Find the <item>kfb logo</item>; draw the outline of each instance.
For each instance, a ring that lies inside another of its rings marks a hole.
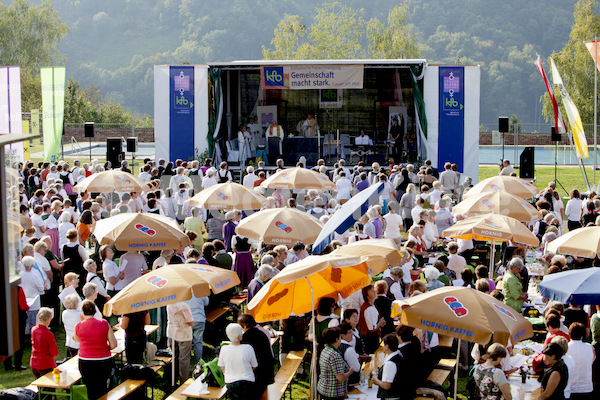
[[[284,86],[284,67],[263,67],[264,74],[265,86]]]

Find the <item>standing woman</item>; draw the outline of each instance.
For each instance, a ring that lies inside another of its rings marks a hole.
[[[58,227],[59,245],[60,253],[61,257],[65,258],[62,252],[63,246],[69,242],[67,235],[68,231],[72,229],[75,230],[75,225],[71,222],[72,216],[71,211],[63,211],[60,217],[60,221]]]
[[[417,194],[415,184],[411,183],[406,186],[406,193],[402,197],[400,201],[401,214],[404,221],[404,228],[408,231],[412,225],[413,221],[411,213],[413,208],[414,208]]]
[[[569,373],[566,365],[562,359],[563,355],[563,349],[558,343],[549,343],[542,352],[545,364],[550,368],[546,369],[541,381],[542,385],[542,393],[539,399],[549,399],[564,400],[565,398],[564,391],[568,381]]]
[[[88,210],[83,211],[77,224],[76,228],[78,232],[80,245],[85,246],[86,241],[90,240],[91,232],[91,227],[94,223],[92,211],[88,209]]]
[[[94,318],[96,307],[93,301],[85,300],[82,304],[82,308],[83,320],[75,326],[75,333],[72,338],[80,344],[79,353],[79,370],[82,376],[83,384],[87,385],[88,396],[89,400],[96,400],[107,392],[108,388],[108,381],[112,367],[111,350],[117,346],[117,341],[111,328],[106,320],[98,320]]]
[[[347,364],[342,355],[338,350],[341,344],[340,327],[326,328],[323,332],[322,338],[326,346],[321,353],[318,361],[321,372],[318,377],[317,390],[322,399],[345,399],[348,391],[348,380],[354,371]]]
[[[570,193],[570,200],[566,203],[565,214],[568,219],[568,230],[570,231],[581,227],[581,223],[580,220],[582,212],[582,208],[581,208],[583,201],[581,198],[580,192],[576,189],[572,189]]]
[[[63,166],[63,170],[59,173],[59,177],[63,183],[63,187],[69,198],[74,194],[73,189],[74,184],[75,184],[73,176],[69,169],[70,169],[70,165],[66,162]]]
[[[485,362],[476,366],[473,376],[482,399],[487,400],[492,400],[504,398],[506,400],[512,400],[510,386],[503,371],[499,366],[502,361],[508,354],[505,347],[498,343],[493,343],[486,351],[487,358]]]
[[[68,243],[62,246],[61,250],[64,264],[64,273],[73,272],[80,276],[83,280],[87,274],[86,270],[84,269],[83,264],[89,257],[84,247],[78,242],[78,233],[76,229],[70,229],[66,234],[66,236]],[[81,293],[81,289],[78,289],[78,293]]]
[[[94,260],[89,259],[84,262],[84,268],[87,272],[86,283],[92,283],[96,285],[97,292],[99,296],[96,297],[95,302],[99,310],[103,309],[104,305],[110,298],[105,288],[103,283],[100,279],[96,273],[97,271],[97,266]]]
[[[100,257],[103,262],[102,267],[103,276],[106,282],[106,291],[109,296],[112,297],[118,293],[124,286],[123,282],[124,272],[120,271],[116,263],[113,261],[114,253],[111,246],[107,245],[103,245],[100,249],[99,253]]]
[[[30,363],[34,376],[38,378],[53,370],[56,366],[55,358],[59,353],[54,336],[48,328],[54,315],[52,309],[45,307],[41,307],[37,314],[37,325],[31,331],[31,341],[32,345]]]

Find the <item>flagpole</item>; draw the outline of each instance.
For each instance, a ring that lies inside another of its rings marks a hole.
[[[595,37],[595,42],[594,63],[595,61],[594,69],[595,73],[594,78],[594,122],[594,156],[593,189],[597,188],[596,187],[596,179],[597,157],[597,80],[598,76],[597,57],[598,48],[597,35]]]

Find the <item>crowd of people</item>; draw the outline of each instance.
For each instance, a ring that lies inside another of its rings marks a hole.
[[[171,339],[179,355],[176,361],[180,383],[188,379],[192,367],[202,359],[207,310],[219,306],[232,292],[210,297],[195,297],[163,308],[106,318],[101,312],[106,301],[143,274],[168,264],[198,263],[252,273],[241,278],[240,290],[247,289],[248,303],[279,271],[311,254],[307,244],[269,246],[235,234],[235,228],[246,213],[238,210],[223,212],[192,207],[188,202],[195,192],[233,179],[226,161],[213,168],[211,159],[173,162],[145,160],[138,176],[148,186],[143,192],[77,193],[73,187],[85,177],[113,168],[109,163],[25,163],[19,170],[19,217],[23,228],[18,269],[21,279],[19,294],[20,328],[24,347],[31,343],[30,367],[36,378],[54,369],[59,346],[65,346],[69,357],[79,354],[79,368],[91,400],[105,393],[115,340],[111,326],[118,324],[125,330],[125,356],[129,363],[142,363],[146,344],[145,324],[158,324],[157,343],[162,348]],[[323,399],[345,398],[349,384],[359,383],[361,366],[381,345],[386,356],[382,367],[369,379],[379,387],[378,398],[412,398],[419,388],[432,386],[426,379],[439,357],[437,335],[395,324],[390,315],[393,302],[454,284],[489,293],[520,313],[527,298],[529,278],[525,262],[526,247],[513,242],[504,247],[498,279],[487,266],[474,261],[474,241],[442,239],[442,232],[466,216],[453,214],[452,206],[461,200],[472,180],[459,174],[456,164],[446,163],[441,173],[427,160],[424,165],[371,163],[348,166],[343,158],[330,167],[322,159],[312,168],[333,180],[337,190],[272,190],[262,208],[291,207],[308,213],[325,223],[350,197],[374,184],[383,183],[378,205],[372,206],[349,230],[336,236],[323,253],[353,242],[373,238],[392,238],[403,256],[398,265],[391,265],[379,280],[344,299],[320,298],[314,321],[308,316],[294,316],[279,322],[282,332],[280,363],[289,351],[304,349],[308,340],[318,342],[318,392]],[[600,342],[600,316],[593,310],[554,304],[544,314],[549,336],[543,352],[543,398],[573,398],[591,398],[599,372],[594,356]],[[249,392],[259,396],[272,381],[276,356],[269,345],[269,333],[248,314],[243,314],[225,330],[231,345],[221,347],[219,358],[231,399],[250,398]],[[572,268],[595,266],[598,259],[568,258],[548,251],[548,244],[566,231],[600,223],[600,196],[590,192],[584,200],[575,188],[564,208],[553,181],[531,201],[544,217],[528,226],[540,240],[541,261],[549,274]],[[190,238],[191,246],[154,252],[122,251],[96,242],[91,229],[96,221],[122,213],[154,213],[174,218]],[[510,398],[505,373],[513,372],[506,364],[507,348],[495,342],[487,346],[466,346],[460,349],[462,368],[475,367],[476,392],[485,399]],[[281,159],[271,171],[261,162],[247,168],[240,182],[265,195],[260,184],[272,173],[285,168]],[[5,363],[6,369],[25,369],[21,350]],[[66,333],[66,342],[56,344],[52,330],[62,324]],[[514,174],[507,160],[499,173],[503,175]],[[573,368],[563,367],[565,357],[577,362]],[[131,173],[125,160],[119,169]]]

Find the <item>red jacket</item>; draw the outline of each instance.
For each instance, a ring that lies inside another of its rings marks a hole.
[[[37,325],[31,329],[31,338],[32,348],[30,362],[31,367],[38,370],[43,370],[57,367],[54,359],[59,353],[53,333],[44,325]]]

